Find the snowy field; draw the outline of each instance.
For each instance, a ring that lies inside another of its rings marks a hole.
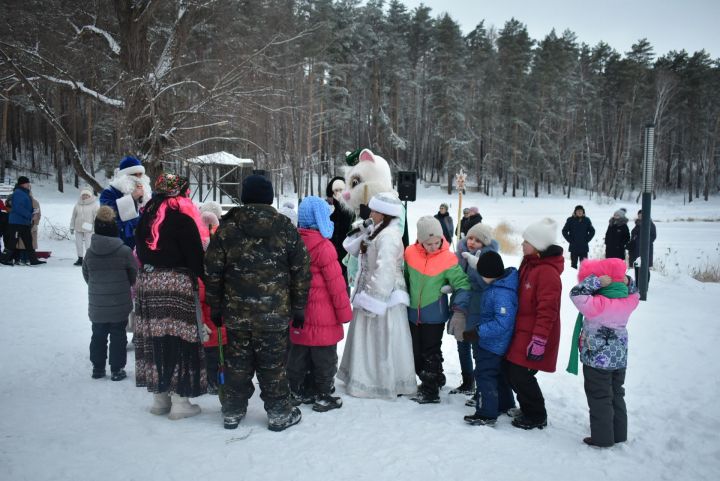
[[[461,419],[473,409],[464,406],[465,396],[448,394],[448,389],[460,383],[460,372],[454,339],[446,335],[443,347],[448,385],[442,390],[440,405],[419,405],[404,397],[394,401],[357,399],[344,394],[343,383],[336,383],[345,405],[339,410],[319,414],[305,407],[301,424],[281,433],[269,432],[258,393],[251,399],[247,417],[236,431],[223,430],[218,398],[207,395],[197,399],[203,410],[199,416],[174,422],[148,413],[152,395],[134,386],[134,357],[129,351],[126,381],[92,380],[88,351],[91,327],[87,317],[87,290],[75,260],[74,241],[51,239],[51,225],[66,229],[79,192],[69,185],[63,195],[50,183],[33,186],[44,216],[39,249],[54,251],[46,267],[1,267],[3,347],[0,351],[0,481],[164,480],[223,479],[242,480],[544,480],[720,480],[720,378],[717,367],[720,325],[713,314],[719,306],[720,284],[697,282],[688,275],[691,269],[720,262],[720,199],[683,205],[681,196],[655,200],[652,211],[658,234],[655,250],[656,265],[646,303],[642,302],[629,323],[630,345],[626,392],[629,420],[629,442],[602,451],[582,444],[590,429],[581,377],[564,372],[576,313],[566,294],[576,281],[568,260],[563,278],[562,337],[557,373],[537,375],[546,398],[550,426],[544,430],[524,431],[511,427],[509,417],[501,417],[495,428],[467,426]],[[477,205],[487,224],[507,221],[519,232],[530,222],[549,215],[562,225],[576,204],[583,204],[597,231],[590,255],[603,253],[602,238],[613,210],[625,206],[632,220],[639,206],[630,202],[597,201],[586,198],[492,198],[470,193],[464,200],[464,206]],[[457,196],[448,197],[438,187],[418,188],[419,201],[409,205],[410,232],[412,240],[418,216],[436,213],[439,202],[451,201],[451,214],[457,222]],[[506,265],[519,266],[519,253],[504,253]]]

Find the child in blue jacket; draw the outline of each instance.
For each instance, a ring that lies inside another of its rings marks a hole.
[[[494,425],[500,412],[505,412],[514,406],[514,399],[510,387],[501,371],[501,363],[512,338],[517,307],[518,271],[514,268],[505,268],[501,256],[496,252],[490,251],[481,255],[476,266],[477,271],[487,285],[482,296],[480,321],[476,328],[477,338],[477,346],[476,365],[474,373],[478,396],[475,413],[464,417],[465,422],[474,425]]]

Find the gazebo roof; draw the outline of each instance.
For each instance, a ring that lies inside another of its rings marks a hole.
[[[254,161],[251,159],[245,159],[239,158],[225,151],[221,151],[192,158],[186,159],[186,162],[190,164],[201,165],[223,165],[230,166],[253,165]]]

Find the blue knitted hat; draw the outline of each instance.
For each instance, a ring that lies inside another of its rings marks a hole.
[[[298,227],[318,230],[324,238],[329,239],[333,236],[334,224],[330,219],[330,209],[328,203],[324,200],[315,196],[310,196],[303,199],[300,204],[298,210]]]

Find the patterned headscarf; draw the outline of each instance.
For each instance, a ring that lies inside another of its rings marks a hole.
[[[179,195],[186,196],[189,188],[189,182],[187,178],[171,173],[162,173],[157,179],[155,183],[155,192],[159,194],[163,194],[168,197],[175,197]]]

